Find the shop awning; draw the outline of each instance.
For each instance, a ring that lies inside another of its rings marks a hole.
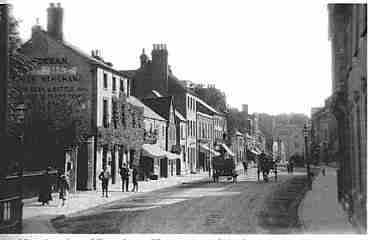
[[[180,155],[168,152],[166,152],[166,157],[171,160],[179,159],[182,157]]]
[[[260,153],[254,149],[250,149],[250,152],[256,155],[259,155]]]
[[[216,151],[208,147],[207,145],[203,144],[199,144],[200,148],[200,150],[204,150],[206,152],[210,152],[215,156],[221,156],[219,155],[221,154]]]
[[[143,144],[142,146],[143,152],[143,156],[145,156],[153,158],[162,158],[166,156],[166,152],[160,148],[157,144]]]
[[[259,153],[258,154],[259,156],[262,152],[263,151],[259,150],[256,146],[255,151]]]
[[[229,147],[222,143],[221,144],[221,145],[225,150],[227,153],[233,157],[236,155],[229,149]]]

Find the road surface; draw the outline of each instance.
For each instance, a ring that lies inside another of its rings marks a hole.
[[[240,177],[239,183],[233,184],[225,179],[219,183],[208,183],[208,181],[201,181],[193,183],[183,184],[149,193],[138,193],[133,197],[105,205],[63,218],[53,220],[53,226],[61,233],[89,233],[144,233],[193,234],[205,233],[212,234],[228,233],[243,234],[266,233],[298,233],[300,226],[297,214],[297,209],[299,202],[304,194],[305,175],[283,175],[279,176],[277,183],[272,179],[269,183],[257,182],[253,177]]]

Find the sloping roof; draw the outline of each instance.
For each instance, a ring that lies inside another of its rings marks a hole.
[[[140,101],[140,100],[133,96],[129,96],[127,99],[127,102],[130,103],[135,106],[142,107],[143,107],[144,111],[144,117],[153,119],[163,121],[165,121],[166,120],[150,108]]]
[[[113,72],[120,75],[121,73],[117,70],[113,68],[105,62],[94,57],[86,53],[79,48],[68,42],[64,40],[63,41],[57,40],[52,37],[45,31],[40,28],[36,32],[40,33],[49,40],[50,40],[63,46],[70,49],[71,50],[78,55],[84,58],[90,62]],[[32,38],[22,45],[24,46],[31,45],[32,43]]]
[[[161,116],[167,120],[169,120],[170,108],[172,101],[172,96],[167,96],[169,97],[148,98],[142,99],[143,103],[150,107],[153,110]]]
[[[185,117],[179,112],[180,111],[175,110],[175,114],[177,118],[181,121],[186,121]]]
[[[125,77],[131,79],[134,77],[137,71],[138,70],[120,70],[119,72]]]
[[[235,133],[235,135],[239,136],[243,136],[243,135],[240,131],[236,130]]]
[[[176,91],[183,91],[189,93],[194,96],[197,96],[197,94],[193,91],[185,86],[176,76],[171,73],[170,72],[168,77],[169,87],[169,92],[173,90]]]

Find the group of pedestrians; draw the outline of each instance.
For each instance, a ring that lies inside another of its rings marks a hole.
[[[126,192],[129,192],[129,179],[130,175],[132,175],[132,179],[133,185],[132,192],[137,192],[138,190],[138,171],[136,167],[135,168],[134,166],[132,170],[129,169],[125,163],[120,167],[119,172],[121,177],[122,187],[122,192],[124,192],[124,188]],[[108,197],[108,191],[109,181],[111,177],[111,175],[106,166],[104,166],[102,171],[99,176],[100,181],[101,179],[102,189],[102,197]]]
[[[40,179],[39,188],[38,201],[42,203],[42,206],[49,205],[52,200],[52,193],[55,189],[53,189],[55,181],[53,176],[50,173],[52,169],[49,166],[44,172]],[[124,162],[119,171],[122,182],[122,192],[126,191],[127,193],[129,190],[129,178],[132,174],[132,179],[133,185],[132,192],[138,192],[138,171],[135,166],[131,171]],[[59,194],[60,204],[61,207],[65,206],[69,194],[70,186],[69,178],[68,174],[65,174],[60,171],[58,171],[57,175],[56,186],[55,186],[58,193]],[[106,166],[104,166],[102,171],[99,175],[99,179],[102,185],[102,197],[108,197],[108,192],[109,180],[111,179],[111,175]]]
[[[40,185],[38,201],[42,203],[42,206],[49,205],[50,201],[52,201],[52,197],[53,185],[52,177],[50,174],[51,169],[49,166],[45,171],[43,175],[40,180]],[[60,204],[60,206],[64,206],[66,202],[69,189],[69,179],[67,175],[63,174],[59,171],[57,175],[57,183],[56,187],[59,194]]]

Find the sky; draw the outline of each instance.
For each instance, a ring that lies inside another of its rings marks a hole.
[[[88,53],[93,49],[100,49],[105,60],[113,63],[114,67],[120,70],[135,69],[139,67],[139,56],[144,47],[149,54],[152,49],[152,44],[163,43],[167,45],[169,56],[169,63],[175,75],[182,80],[190,80],[197,83],[212,84],[226,93],[228,104],[239,109],[242,104],[248,104],[249,112],[263,112],[274,114],[295,112],[310,115],[311,108],[323,106],[325,100],[331,93],[331,51],[328,36],[328,15],[326,1],[277,0],[279,1],[205,0],[188,0],[184,1],[172,0],[136,0],[132,1],[122,0],[89,1],[59,0],[64,10],[64,39]],[[51,0],[28,1],[24,0],[7,1],[13,5],[13,13],[21,22],[19,30],[24,41],[30,39],[31,29],[38,17],[40,25],[46,29],[46,10]]]

